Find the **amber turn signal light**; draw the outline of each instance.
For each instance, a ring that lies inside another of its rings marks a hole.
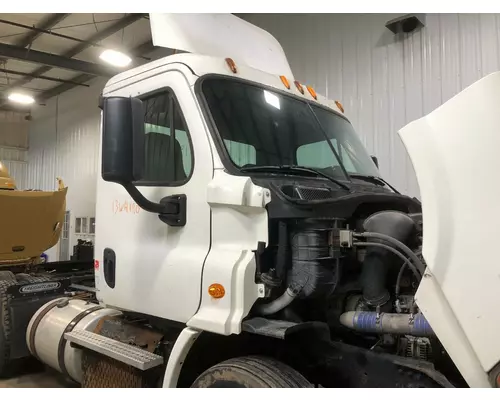
[[[224,297],[225,293],[225,289],[224,288],[221,284],[216,283],[209,285],[208,291],[209,295],[214,298],[217,299]]]

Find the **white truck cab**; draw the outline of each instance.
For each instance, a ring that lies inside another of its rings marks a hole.
[[[238,51],[242,38],[227,38],[227,57],[220,42],[208,48],[213,55],[176,54],[117,75],[105,86],[101,102],[102,116],[101,170],[98,185],[95,254],[95,301],[86,302],[72,297],[49,302],[34,315],[26,337],[32,353],[84,386],[124,386],[123,375],[135,386],[192,387],[490,387],[498,384],[500,354],[492,350],[498,319],[481,294],[472,302],[482,310],[476,322],[459,290],[466,290],[466,263],[472,263],[472,251],[464,258],[450,251],[468,243],[456,220],[474,204],[455,201],[464,191],[453,172],[457,159],[442,157],[444,148],[454,143],[448,121],[470,96],[467,91],[425,119],[402,130],[402,138],[409,151],[421,186],[423,203],[400,193],[381,177],[375,160],[368,154],[337,101],[327,100],[293,77],[279,45],[270,35],[244,22],[242,30],[269,51],[269,63],[245,49]],[[178,42],[181,50],[196,50],[206,26],[196,15],[199,27]],[[477,267],[486,275],[469,279],[476,287],[499,288],[487,262]],[[152,19],[153,38],[175,37],[175,31],[159,32],[176,18],[165,15]],[[492,95],[489,91],[484,99],[476,95],[472,110],[483,108]],[[216,24],[219,36],[227,33],[223,27],[239,25],[231,16],[228,25]],[[452,125],[462,140],[470,125]],[[480,329],[492,329],[485,342],[480,344]],[[456,120],[462,122],[478,117],[471,111]],[[454,190],[448,193],[435,186],[444,182]],[[476,86],[500,83],[497,76]],[[456,150],[463,157],[466,139]],[[433,165],[444,173],[436,178]],[[100,367],[117,373],[103,375]]]
[[[99,287],[98,298],[108,304],[185,323],[191,327],[227,335],[241,332],[241,322],[257,299],[264,296],[264,287],[247,278],[255,275],[255,252],[259,243],[268,244],[268,222],[266,205],[270,200],[269,190],[255,185],[249,176],[231,174],[227,171],[256,161],[256,150],[252,144],[220,136],[220,131],[225,128],[223,118],[232,117],[237,125],[228,135],[244,135],[249,115],[263,105],[279,111],[280,101],[301,101],[305,110],[310,102],[339,115],[338,108],[330,109],[332,103],[314,93],[315,99],[305,86],[297,86],[286,78],[287,88],[281,78],[243,65],[235,65],[221,58],[189,54],[178,54],[118,75],[107,84],[103,92],[104,97],[133,97],[142,99],[146,121],[146,144],[145,177],[135,185],[147,199],[159,203],[163,199],[175,200],[178,195],[183,195],[178,215],[173,215],[167,223],[161,221],[157,214],[144,212],[122,186],[102,180],[98,182],[97,217],[106,222],[97,230],[95,254],[100,267],[96,275]],[[104,274],[107,254],[116,258],[113,288],[106,284]],[[225,295],[217,300],[210,296],[208,289],[213,283],[224,286]],[[226,114],[214,114],[209,107],[222,109]],[[176,133],[172,139],[170,132],[171,123]],[[113,253],[106,253],[106,248],[113,249]],[[252,100],[263,104],[252,105]]]

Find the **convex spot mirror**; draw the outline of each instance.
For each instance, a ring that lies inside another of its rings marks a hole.
[[[142,101],[136,98],[128,97],[107,97],[102,100],[103,119],[102,126],[102,178],[106,181],[122,184],[126,184],[140,180],[143,174],[145,145],[144,114]]]

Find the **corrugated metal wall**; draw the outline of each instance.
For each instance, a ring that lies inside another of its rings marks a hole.
[[[92,239],[86,235],[77,235],[74,229],[76,217],[95,217],[96,188],[97,178],[100,113],[97,102],[104,83],[101,79],[88,89],[71,91],[52,101],[43,109],[34,114],[34,120],[30,127],[29,137],[28,166],[27,182],[30,188],[42,190],[54,190],[57,186],[56,178],[61,177],[68,188],[67,201],[67,209],[70,213],[69,239],[70,255],[78,239]],[[57,260],[59,256],[57,246],[48,252],[50,260]]]
[[[27,184],[27,160],[28,137],[29,122],[25,120],[24,115],[17,113],[0,111],[0,160],[8,169],[10,174],[16,182],[18,188],[25,189]]]
[[[424,29],[397,39],[386,27],[384,23],[400,15],[376,14],[369,15],[357,14],[249,14],[242,17],[273,34],[282,44],[296,78],[313,85],[318,92],[343,103],[346,113],[359,133],[370,152],[379,158],[381,173],[392,183],[402,191],[411,195],[418,195],[418,187],[412,166],[396,132],[407,123],[429,112],[481,77],[500,69],[500,16],[495,14],[427,14]]]

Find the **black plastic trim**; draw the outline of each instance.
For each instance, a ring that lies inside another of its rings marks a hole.
[[[103,271],[106,284],[111,288],[114,288],[116,283],[116,256],[115,251],[109,248],[105,248],[103,254]]]
[[[176,195],[172,195],[164,198],[159,202],[167,209],[172,209],[172,212],[159,214],[159,219],[164,222],[170,226],[175,226],[180,227],[186,225],[187,215],[187,196],[184,194],[178,194]]]

